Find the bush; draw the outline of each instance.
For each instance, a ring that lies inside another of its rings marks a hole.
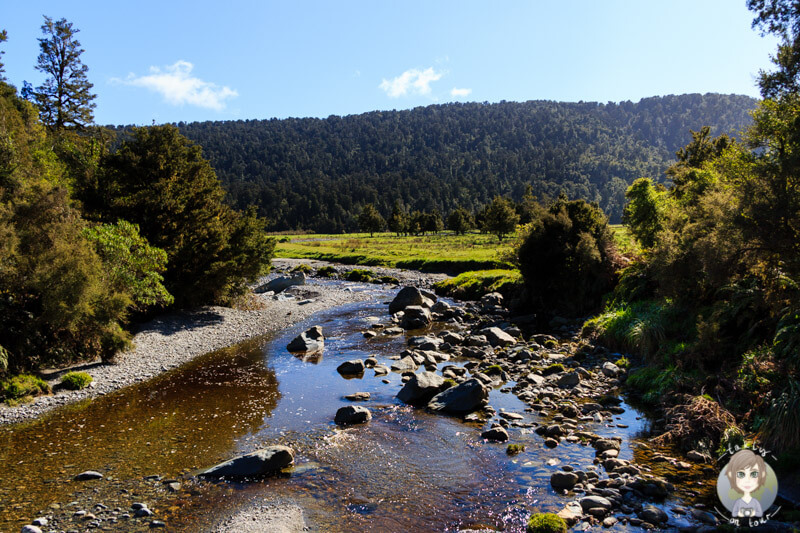
[[[552,513],[538,513],[531,516],[528,522],[526,530],[527,533],[567,533],[567,525],[565,521],[557,515]]]
[[[36,376],[25,374],[20,374],[11,378],[2,384],[2,390],[3,398],[7,400],[16,400],[30,396],[37,396],[51,393],[51,388],[48,383]]]
[[[599,307],[602,297],[613,288],[616,278],[616,270],[621,265],[605,215],[597,205],[588,203],[583,200],[568,201],[562,197],[532,223],[517,252],[520,269],[534,310],[565,316],[579,316]]]
[[[88,386],[93,380],[92,376],[85,372],[68,372],[61,377],[61,382],[64,387],[70,390],[80,390]]]

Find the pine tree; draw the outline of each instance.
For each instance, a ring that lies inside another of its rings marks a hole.
[[[6,81],[4,73],[5,72],[4,68],[4,64],[0,60],[0,82]],[[7,31],[3,29],[0,33],[0,43],[4,43],[7,39]],[[0,59],[2,59],[2,55],[6,52],[0,50]]]
[[[56,130],[69,129],[80,129],[92,123],[95,95],[90,92],[93,84],[88,81],[87,75],[88,67],[82,63],[80,56],[84,51],[75,36],[79,31],[63,18],[55,22],[49,17],[45,16],[45,21],[41,28],[45,37],[39,39],[41,52],[38,57],[36,69],[48,76],[44,83],[36,89],[35,99],[40,111],[41,120],[49,127]]]

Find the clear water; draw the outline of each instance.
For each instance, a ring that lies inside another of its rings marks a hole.
[[[407,407],[394,399],[401,386],[400,374],[377,377],[368,369],[363,378],[344,379],[334,369],[345,360],[375,355],[385,365],[406,346],[406,337],[364,339],[362,333],[376,317],[385,322],[390,293],[371,286],[359,286],[370,294],[370,300],[324,312],[280,334],[209,354],[152,381],[64,409],[29,424],[0,428],[0,530],[14,532],[54,504],[95,502],[124,509],[143,498],[172,531],[208,531],[220,516],[252,501],[292,500],[302,505],[312,529],[323,531],[449,531],[483,527],[505,531],[524,531],[525,518],[532,512],[558,511],[571,498],[556,494],[549,486],[550,474],[565,463],[580,469],[590,468],[595,455],[592,447],[565,443],[552,450],[543,446],[543,439],[530,429],[510,428],[511,443],[525,444],[526,450],[513,458],[505,454],[506,445],[486,443],[480,439],[481,426]],[[247,484],[197,482],[190,472],[276,442],[296,449],[296,467],[293,473]],[[635,438],[644,428],[645,420],[625,403],[626,411],[612,425],[587,424],[586,428],[603,436],[623,436],[622,459],[633,459]],[[370,392],[371,423],[342,430],[332,423],[337,408],[350,403],[343,398],[347,393]],[[294,336],[315,323],[323,326],[327,345],[321,358],[302,360],[284,349]],[[540,415],[528,412],[515,395],[493,390],[489,403],[495,408],[524,414],[526,422],[542,422]],[[149,474],[178,479],[184,485],[176,494],[165,490],[162,483],[144,480]],[[105,473],[106,479],[89,483],[71,481],[75,474],[90,469]],[[117,530],[136,530],[130,522]]]

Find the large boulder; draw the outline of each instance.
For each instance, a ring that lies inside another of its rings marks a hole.
[[[276,445],[237,457],[212,467],[199,473],[198,477],[225,478],[231,479],[257,477],[276,472],[292,464],[294,460],[294,451],[286,446]]]
[[[391,364],[391,369],[392,371],[401,373],[406,372],[412,372],[416,371],[419,365],[411,355],[408,355],[396,361]]]
[[[426,307],[413,305],[405,308],[403,318],[401,323],[401,327],[407,330],[423,328],[429,325],[432,321],[432,317],[430,311]]]
[[[667,522],[668,520],[668,515],[661,509],[652,505],[647,505],[638,513],[638,517],[642,520],[651,524],[656,525]]]
[[[289,276],[281,276],[273,279],[255,288],[254,292],[259,293],[263,293],[271,291],[277,294],[292,286],[299,285],[304,285],[306,282],[306,275],[301,271]]]
[[[508,441],[509,437],[507,430],[501,426],[491,427],[489,430],[482,432],[481,437],[489,441],[496,442],[504,442]]]
[[[389,305],[389,312],[393,314],[403,310],[410,306],[422,306],[424,302],[424,297],[420,291],[420,290],[415,287],[403,287]]]
[[[347,425],[364,423],[372,419],[370,410],[362,406],[346,406],[337,410],[334,421],[338,425]]]
[[[414,405],[425,405],[437,394],[441,391],[444,385],[444,378],[432,372],[425,371],[414,374],[411,378],[397,394],[397,398],[406,403]]]
[[[601,369],[603,374],[608,377],[614,378],[620,375],[621,371],[620,367],[615,364],[611,362],[607,361],[602,365]]]
[[[428,404],[428,408],[433,411],[459,415],[466,414],[482,408],[488,404],[489,390],[482,382],[475,378],[471,378],[456,386],[448,389],[434,396]]]
[[[494,347],[502,347],[514,344],[516,341],[513,337],[498,327],[489,327],[480,331],[481,334],[485,336],[489,343]]]
[[[313,326],[313,327],[302,333],[290,342],[287,346],[288,351],[293,352],[299,352],[308,353],[321,352],[324,348],[324,337],[321,326]]]
[[[559,377],[557,381],[557,385],[561,388],[571,388],[577,386],[581,381],[581,375],[577,372],[566,372]]]
[[[606,498],[600,496],[594,495],[590,495],[580,499],[579,502],[584,512],[588,512],[589,510],[594,509],[600,508],[608,511],[612,509],[613,505],[611,501]]]
[[[570,490],[579,482],[579,476],[573,472],[558,471],[552,474],[550,482],[552,487],[557,490]]]

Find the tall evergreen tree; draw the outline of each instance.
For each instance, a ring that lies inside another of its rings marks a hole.
[[[92,123],[95,95],[90,92],[94,85],[88,81],[87,74],[88,68],[81,60],[80,56],[84,51],[75,36],[79,31],[63,18],[55,22],[49,17],[45,16],[45,21],[41,28],[45,37],[39,39],[40,51],[35,68],[48,76],[43,84],[36,89],[35,99],[40,111],[41,120],[49,127],[56,130],[69,129],[80,129]]]
[[[5,70],[4,69],[4,65],[1,60],[4,53],[4,51],[0,50],[0,82],[7,81],[4,74]],[[7,31],[3,29],[0,33],[0,43],[4,43],[7,39]]]

